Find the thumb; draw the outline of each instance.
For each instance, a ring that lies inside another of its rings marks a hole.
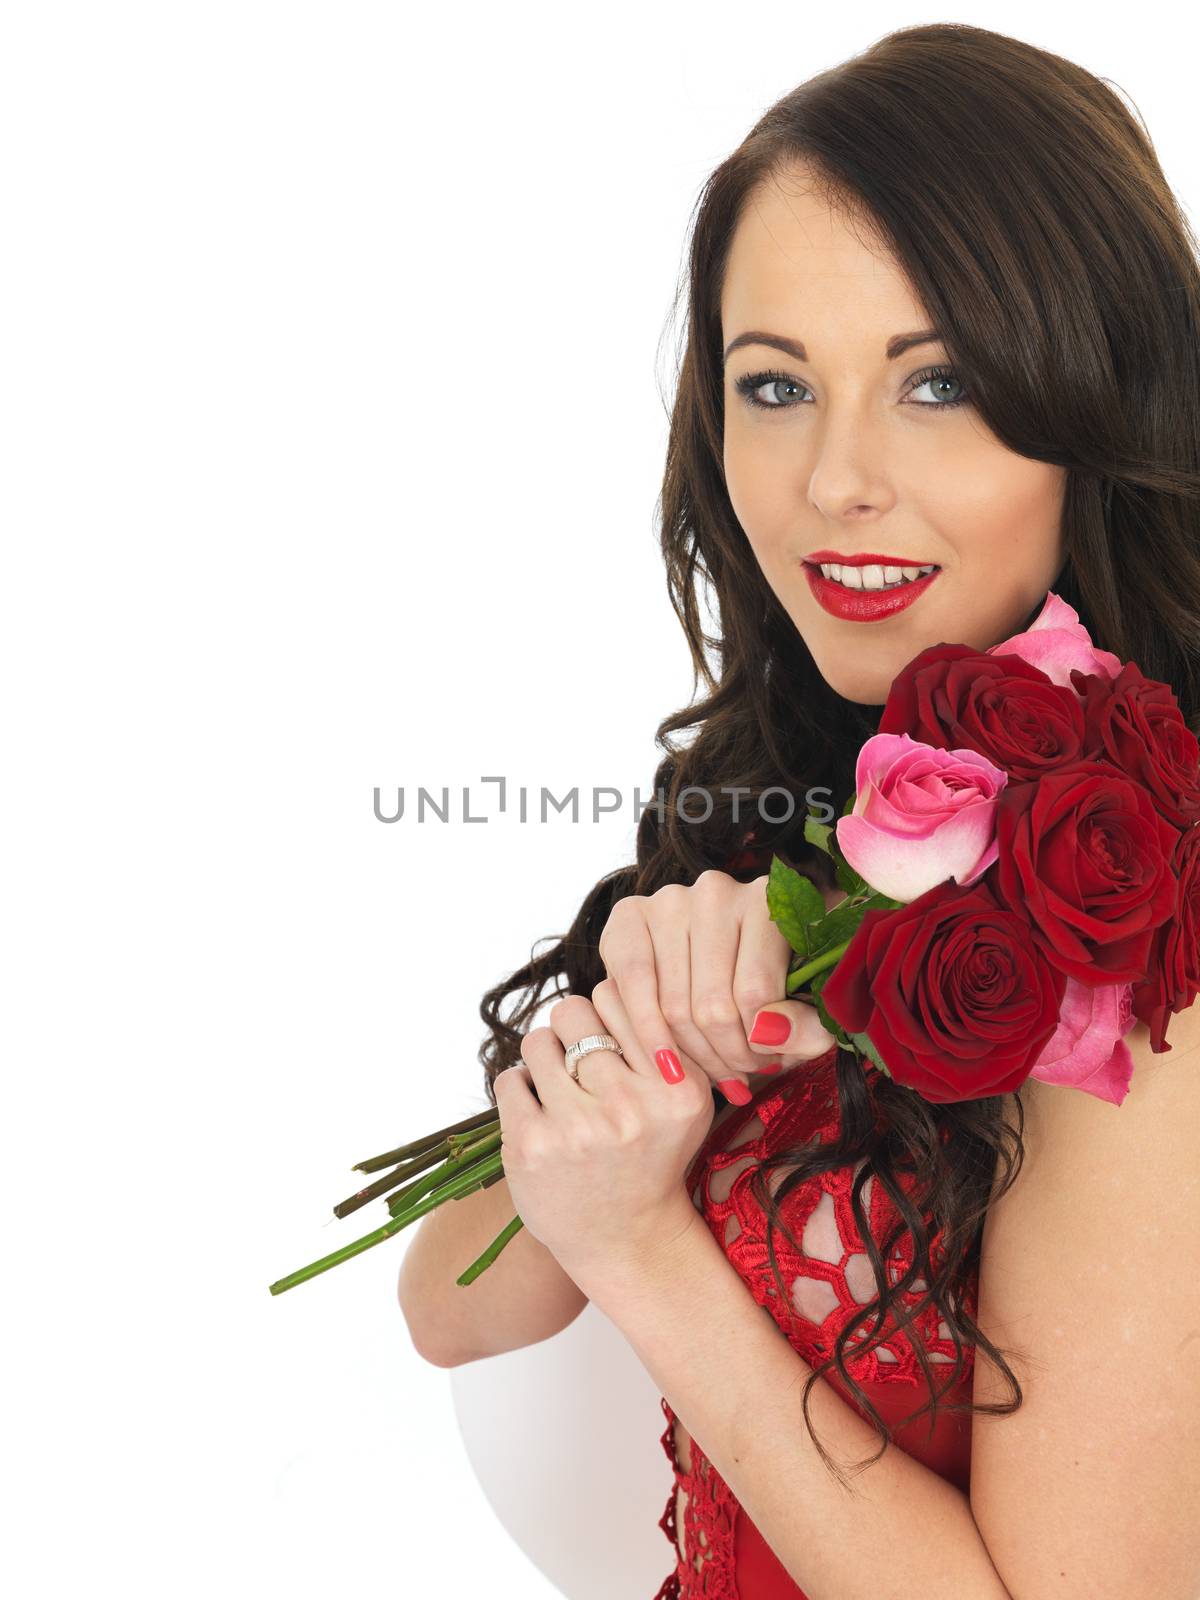
[[[834,1043],[834,1038],[822,1024],[814,1005],[800,1001],[784,999],[761,1008],[756,1012],[748,1037],[750,1048],[764,1055],[782,1054],[802,1058],[815,1058],[827,1052]]]

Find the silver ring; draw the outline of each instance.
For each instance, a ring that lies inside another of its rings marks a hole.
[[[577,1063],[585,1055],[597,1050],[611,1050],[624,1058],[624,1053],[618,1041],[609,1034],[595,1034],[583,1038],[566,1048],[564,1064],[570,1076],[578,1083]]]

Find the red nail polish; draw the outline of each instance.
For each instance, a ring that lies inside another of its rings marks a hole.
[[[765,1061],[758,1066],[757,1071],[765,1075],[778,1073],[782,1067],[782,1061],[778,1059]]]
[[[753,1097],[747,1086],[736,1079],[730,1078],[718,1081],[718,1086],[731,1103],[741,1106],[749,1103]]]
[[[668,1048],[663,1048],[656,1051],[655,1059],[664,1080],[669,1083],[681,1082],[685,1075],[680,1062],[675,1052]]]
[[[791,1033],[791,1022],[785,1014],[767,1009],[762,1009],[758,1014],[748,1038],[751,1043],[773,1046],[782,1044]]]

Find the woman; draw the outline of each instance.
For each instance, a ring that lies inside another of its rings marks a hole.
[[[1200,519],[1195,508],[1200,411],[1200,282],[1192,238],[1142,129],[1107,85],[1063,58],[980,28],[948,24],[903,28],[776,103],[705,185],[691,239],[688,322],[661,501],[668,587],[708,696],[660,723],[662,810],[643,813],[636,860],[592,889],[567,936],[484,997],[484,1065],[503,1128],[506,1179],[482,1196],[455,1261],[519,1212],[526,1224],[483,1295],[420,1301],[445,1364],[546,1338],[592,1300],[619,1326],[661,1388],[674,1481],[662,1524],[678,1557],[657,1598],[891,1595],[1193,1597],[1200,1582],[1200,1362],[1195,1249],[1200,1236],[1198,1011],[1174,1019],[1170,1052],[1152,1055],[1143,1024],[1127,1036],[1136,1071],[1121,1107],[1028,1080],[1017,1094],[936,1106],[831,1048],[812,1008],[783,998],[789,949],[765,910],[764,881],[773,852],[840,894],[803,835],[804,812],[827,794],[839,812],[894,676],[921,648],[945,640],[987,649],[1026,627],[1052,589],[1075,607],[1095,642],[1172,685],[1190,727],[1199,727]],[[436,1211],[410,1249],[408,1310],[427,1277],[431,1236],[444,1246],[466,1206]],[[560,995],[544,1026],[522,1033],[550,983]],[[702,583],[715,599],[716,636],[704,632]]]

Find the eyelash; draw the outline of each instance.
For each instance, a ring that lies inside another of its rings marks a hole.
[[[773,404],[758,399],[754,391],[771,382],[794,384],[802,388],[808,388],[788,375],[775,369],[755,374],[749,374],[738,379],[735,385],[736,389],[751,405],[761,409],[781,411],[794,408],[795,403]],[[941,365],[925,369],[916,375],[906,394],[936,378],[952,378],[961,383],[958,374],[949,366]],[[923,408],[933,410],[948,410],[967,403],[969,392],[965,392],[954,400],[916,403]]]

